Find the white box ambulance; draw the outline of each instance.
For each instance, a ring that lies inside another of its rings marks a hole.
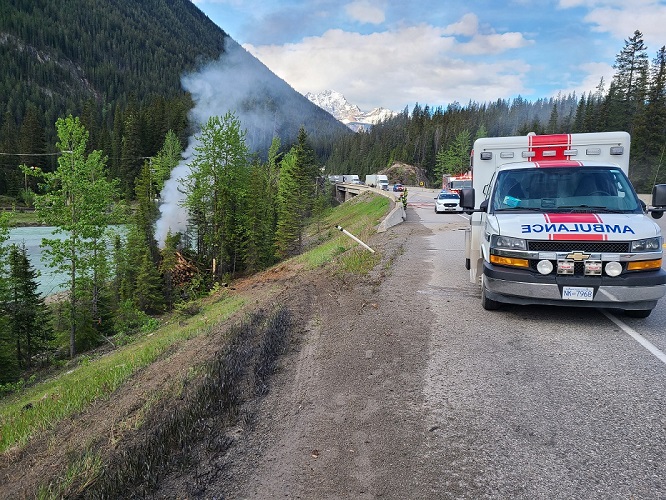
[[[646,215],[659,219],[666,208],[666,184],[654,186],[651,206],[646,206],[638,197],[628,178],[630,138],[626,132],[605,132],[599,133],[539,135],[477,139],[472,155],[473,188],[461,190],[460,206],[470,215],[470,224],[466,231],[466,267],[470,272],[470,281],[481,284],[481,305],[488,310],[498,309],[502,303],[558,305],[621,309],[629,316],[646,318],[666,291],[666,271],[662,270],[663,241],[659,226]]]

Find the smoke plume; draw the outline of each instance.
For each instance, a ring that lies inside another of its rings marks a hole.
[[[330,115],[314,105],[275,75],[264,65],[233,40],[227,36],[224,51],[218,60],[203,67],[200,71],[183,76],[182,87],[191,94],[195,105],[190,114],[190,121],[196,131],[212,116],[223,116],[228,112],[233,112],[246,132],[246,143],[250,150],[265,158],[273,137],[279,137],[283,145],[294,141],[301,126],[305,126],[310,137],[330,136],[347,129]],[[172,172],[161,193],[160,217],[156,225],[156,239],[162,248],[169,230],[174,234],[185,231],[187,224],[187,211],[182,205],[184,198],[180,181],[190,174],[189,164],[197,144],[197,133],[190,140],[182,160]]]

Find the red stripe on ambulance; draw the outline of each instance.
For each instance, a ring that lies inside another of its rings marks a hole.
[[[590,233],[582,234],[560,233],[550,233],[549,236],[549,240],[555,240],[578,241],[603,241],[608,240],[608,234],[588,234]]]
[[[600,223],[603,221],[598,214],[590,213],[547,213],[543,215],[548,223]]]
[[[536,153],[531,159],[531,161],[558,160],[568,160],[564,153],[569,147],[571,143],[571,134],[552,134],[550,135],[533,135],[529,136],[529,151]],[[545,151],[549,153],[544,156]]]

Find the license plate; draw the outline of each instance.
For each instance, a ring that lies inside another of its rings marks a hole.
[[[562,292],[562,299],[567,300],[593,300],[594,291],[593,287],[576,287],[564,286]]]

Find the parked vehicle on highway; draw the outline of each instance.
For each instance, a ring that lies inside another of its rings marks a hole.
[[[454,212],[460,211],[460,206],[459,204],[460,198],[458,194],[453,192],[446,191],[442,191],[435,199],[435,213]]]
[[[361,183],[358,175],[354,174],[347,174],[343,175],[343,182],[348,183],[360,184]]]
[[[386,191],[388,190],[388,186],[389,184],[387,175],[381,174],[375,174],[373,175],[366,175],[365,184],[371,187],[376,187]]]
[[[638,197],[628,178],[630,138],[626,132],[542,135],[478,139],[474,144],[472,160],[473,188],[461,189],[460,200],[461,209],[471,214],[469,226],[466,231],[465,256],[471,282],[481,284],[481,305],[488,310],[496,309],[503,303],[617,308],[634,317],[647,317],[666,291],[666,271],[662,270],[663,241],[659,226],[646,215],[659,219],[666,208],[666,184],[653,186],[651,207],[647,207]]]
[[[404,191],[404,187],[402,184],[398,183],[397,183],[393,185],[393,191],[396,192],[400,192]]]

